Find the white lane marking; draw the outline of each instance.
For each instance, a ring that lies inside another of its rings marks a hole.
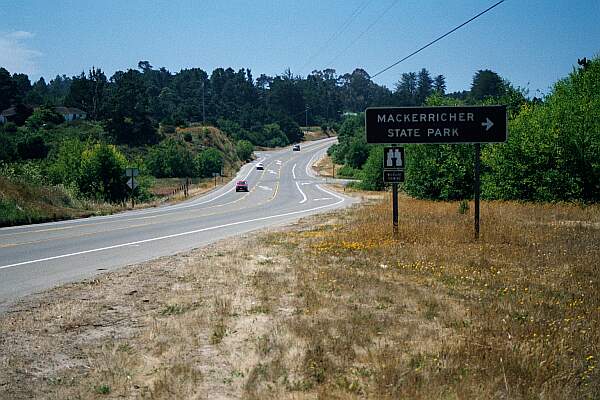
[[[260,188],[264,190],[270,191],[274,190],[272,188],[265,186],[257,186]]]
[[[318,177],[312,173],[312,166],[315,161],[315,160],[318,156],[322,157],[322,149],[319,149],[321,150],[315,152],[315,153],[310,159],[306,166],[305,171],[307,175],[308,176],[314,179],[319,179],[323,180],[323,178],[322,177]]]
[[[333,198],[329,197],[326,197],[322,198],[318,198],[312,200],[314,201],[319,201],[330,200]]]
[[[327,190],[322,187],[318,184],[314,185],[320,190],[344,202],[345,198],[340,195],[339,195],[332,191]],[[339,204],[339,202],[335,203],[333,204]]]
[[[75,225],[83,226],[90,225],[102,220],[119,219],[123,221],[135,220],[139,216],[158,214],[174,210],[187,208],[208,203],[214,201],[231,192],[235,189],[235,181],[240,179],[235,178],[222,188],[224,189],[231,183],[231,188],[220,195],[206,201],[196,202],[202,198],[181,204],[171,205],[149,210],[135,210],[124,213],[120,213],[116,214],[71,220],[60,221],[38,224],[33,224],[0,228],[0,233],[7,231],[16,231],[30,228],[34,225],[39,228],[42,228],[50,226]],[[327,144],[331,141],[336,141],[337,137],[333,137],[313,142],[305,145],[305,149],[316,147]],[[263,156],[262,152],[255,152],[260,158],[256,162],[265,162],[269,155]],[[246,180],[255,168],[249,168],[248,174],[241,180]],[[252,163],[248,163],[243,168],[254,165]],[[312,176],[308,172],[308,166],[307,167],[307,175]],[[36,231],[32,231],[34,234]]]
[[[299,192],[300,192],[303,197],[303,200],[302,200],[298,203],[301,204],[307,201],[307,198],[304,192],[301,190],[299,185],[297,181],[295,183]]]
[[[115,219],[120,219],[120,223],[140,219],[151,218],[153,217],[143,217],[146,215],[161,214],[171,211],[193,207],[209,203],[214,201],[235,190],[235,181],[240,179],[235,178],[221,189],[225,189],[230,184],[232,185],[230,189],[219,195],[204,201],[201,198],[180,204],[170,205],[148,210],[135,210],[123,213],[72,220],[59,221],[40,224],[35,224],[38,228],[62,226],[63,225],[70,225],[82,227],[94,225],[100,221]],[[21,230],[33,227],[33,224],[0,228],[0,234],[6,231],[14,231]],[[334,141],[338,138],[328,138],[318,142],[305,145],[305,149],[320,146],[324,143],[326,144],[330,141]],[[242,173],[243,168],[248,168],[248,172],[241,180],[247,180],[248,176],[255,170],[252,163],[248,163],[241,168],[240,173]],[[264,156],[260,153],[256,153],[260,158],[255,162],[265,162],[270,156]],[[308,172],[308,170],[316,153],[306,167],[307,176],[316,177]],[[44,232],[50,229],[38,229],[30,232],[31,233]],[[300,183],[304,185],[311,183]]]
[[[299,184],[304,185],[309,185],[313,183],[314,182],[302,182]]]
[[[293,177],[294,181],[296,179],[295,170],[297,164],[296,163],[293,165],[292,172]]]
[[[171,205],[150,210],[140,210],[134,211],[128,214],[116,214],[103,216],[93,217],[89,219],[84,218],[75,220],[70,220],[47,223],[36,225],[41,228],[48,226],[73,225],[82,227],[94,225],[100,221],[121,218],[119,222],[123,222],[158,217],[144,217],[144,215],[161,214],[172,211],[175,211],[209,203],[214,201],[235,190],[235,181],[240,179],[234,179],[222,188],[226,188],[230,183],[234,185],[222,194],[205,201],[198,201],[203,199],[202,198],[187,203]],[[20,230],[25,228],[32,227],[32,225],[23,225],[21,226],[0,228],[0,232],[7,230]],[[247,174],[240,180],[246,180],[254,169],[250,168]],[[40,229],[29,232],[34,233],[49,231],[50,229]],[[225,205],[232,203],[226,203]],[[246,164],[246,166],[251,164]]]
[[[234,184],[231,188],[219,195],[208,200],[199,202],[202,198],[197,200],[180,204],[171,205],[153,209],[145,210],[136,210],[123,214],[116,214],[86,218],[53,222],[41,224],[35,224],[40,228],[51,226],[71,225],[84,227],[85,226],[93,225],[100,221],[114,219],[118,219],[122,222],[140,219],[148,218],[150,217],[142,217],[145,215],[160,214],[181,209],[184,209],[212,202],[235,190],[235,179],[222,188],[226,188],[230,184]],[[22,230],[34,226],[30,224],[21,226],[0,228],[0,233],[9,230]],[[251,167],[248,172],[242,180],[246,180],[253,170]],[[48,231],[48,229],[37,230],[30,231],[32,233]]]
[[[49,257],[0,266],[0,270],[14,267],[47,261],[103,251],[129,246],[142,244],[194,234],[232,226],[240,225],[248,223],[261,221],[305,213],[322,209],[335,206],[347,200],[346,199],[322,188],[317,185],[319,189],[339,199],[340,200],[334,203],[312,208],[264,217],[257,218],[220,225],[174,234],[137,241],[120,244],[82,251]]]

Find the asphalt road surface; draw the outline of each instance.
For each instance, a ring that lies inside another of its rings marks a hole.
[[[256,153],[259,159],[242,167],[235,179],[214,192],[179,204],[92,218],[5,228],[0,229],[0,312],[6,310],[7,306],[19,298],[66,282],[80,280],[105,271],[167,255],[173,254],[229,237],[234,241],[236,235],[266,227],[285,224],[305,216],[350,205],[354,200],[325,187],[323,179],[315,175],[310,167],[336,139],[327,139],[303,144],[300,152],[289,149]],[[241,179],[248,180],[249,192],[235,192],[235,181]],[[258,162],[264,163],[264,171],[255,169]]]

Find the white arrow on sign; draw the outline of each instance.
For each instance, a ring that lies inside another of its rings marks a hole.
[[[494,124],[490,119],[486,117],[486,122],[482,122],[481,125],[486,127],[486,132],[489,131],[489,130]]]

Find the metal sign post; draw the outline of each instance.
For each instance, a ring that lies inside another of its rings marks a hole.
[[[125,172],[125,176],[129,178],[127,182],[127,184],[131,191],[130,190],[131,203],[131,207],[134,208],[134,198],[133,194],[135,190],[138,186],[138,182],[136,181],[135,177],[139,175],[139,169],[137,168],[132,168],[128,167]]]
[[[383,177],[384,183],[392,183],[392,202],[393,232],[394,236],[398,236],[398,183],[403,182],[404,180],[404,167],[405,163],[404,158],[404,148],[399,146],[395,146],[391,147],[385,147],[383,160],[384,172]]]
[[[393,206],[392,204],[393,214],[393,233],[395,237],[398,235],[398,184],[393,182],[392,187],[392,198]]]
[[[506,106],[500,105],[492,106],[453,106],[431,107],[385,107],[367,108],[365,112],[365,127],[367,143],[382,144],[475,144],[474,189],[475,211],[474,224],[475,236],[478,240],[480,232],[480,144],[505,142],[508,136],[507,125],[507,113]],[[399,165],[387,163],[395,163],[395,154],[386,148],[384,159],[384,182],[391,183],[394,193],[394,208],[393,212],[394,224],[394,231],[397,231],[397,182],[404,182],[404,170]],[[391,148],[393,152],[402,147]],[[402,163],[404,158],[402,153]]]
[[[475,239],[479,239],[480,227],[480,144],[476,142],[475,147],[475,163],[474,170],[475,168],[474,185],[474,201],[475,205],[474,216],[474,223]]]

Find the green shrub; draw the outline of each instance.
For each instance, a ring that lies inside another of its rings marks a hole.
[[[0,129],[0,161],[9,162],[16,160],[18,156],[16,145],[13,136],[4,130]]]
[[[488,172],[482,177],[482,193],[485,197],[501,199],[523,199],[539,201],[552,201],[573,200],[596,201],[600,200],[600,59],[595,58],[584,68],[573,72],[567,78],[556,83],[550,95],[540,104],[530,104],[522,106],[520,112],[509,122],[509,138],[507,143],[488,147],[482,153]]]
[[[224,162],[223,158],[223,154],[218,150],[214,148],[207,148],[201,152],[196,156],[195,163],[196,172],[197,176],[208,177],[212,176],[212,173],[221,172],[222,167]]]
[[[343,165],[337,172],[336,170],[336,175],[337,177],[346,178],[355,178],[359,176],[360,170],[355,169],[348,165]]]
[[[469,210],[469,202],[466,200],[461,200],[458,207],[458,213],[461,214],[466,214]]]
[[[128,188],[126,184],[127,178],[123,175],[128,162],[125,157],[114,145],[101,144],[97,144],[83,151],[82,156],[80,174],[78,181],[78,185],[82,193],[88,196],[101,200],[116,202],[124,200],[128,194]]]
[[[254,146],[250,141],[244,140],[239,140],[236,144],[236,153],[239,159],[243,161],[247,161],[251,159],[254,150]]]
[[[364,190],[382,190],[384,186],[383,179],[383,146],[372,146],[367,160],[365,163],[363,168],[359,175],[361,182],[357,183],[357,187]]]
[[[194,165],[192,153],[180,142],[172,139],[166,139],[158,145],[151,148],[146,158],[146,164],[150,173],[157,178],[170,177],[189,177],[194,176]]]
[[[405,191],[410,195],[418,198],[450,200],[458,200],[472,197],[473,193],[474,171],[474,151],[472,145],[435,145],[405,145],[406,161],[406,180],[404,186]]]
[[[0,175],[12,181],[27,184],[38,185],[42,185],[50,183],[49,181],[45,163],[43,161],[35,160],[30,160],[30,161],[10,163],[0,163]]]
[[[50,127],[61,124],[65,122],[64,118],[50,107],[43,106],[34,110],[31,116],[28,117],[25,124],[29,129],[34,130],[40,129],[42,127]]]
[[[70,139],[61,143],[56,153],[52,158],[54,159],[49,166],[48,171],[50,180],[55,184],[61,183],[67,186],[78,182],[81,170],[82,155],[86,148],[86,144],[77,139]]]
[[[193,141],[191,133],[187,132],[184,135],[184,141],[188,142],[189,143]]]
[[[0,226],[9,226],[18,224],[35,222],[40,218],[38,213],[34,210],[26,210],[21,207],[12,199],[5,199],[0,196]]]
[[[368,158],[370,153],[369,146],[366,142],[364,138],[353,138],[349,143],[346,149],[345,158],[344,162],[351,167],[357,169],[362,167]]]
[[[47,157],[49,151],[49,147],[42,136],[37,134],[32,135],[28,135],[21,141],[17,143],[17,151],[20,158],[25,160],[30,159],[42,159]]]

